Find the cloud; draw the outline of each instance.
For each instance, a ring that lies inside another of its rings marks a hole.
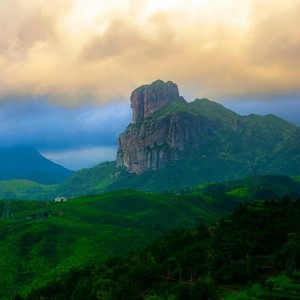
[[[130,109],[125,105],[113,103],[106,105],[84,105],[71,108],[54,104],[43,98],[37,98],[24,100],[12,99],[0,102],[0,120],[2,125],[0,129],[0,142],[1,146],[6,146],[20,144],[33,146],[41,150],[48,151],[52,151],[60,149],[70,150],[81,149],[93,147],[115,147],[117,143],[117,138],[131,118]]]
[[[182,94],[188,101],[202,96],[222,102],[241,113],[275,113],[294,122],[298,120],[297,112],[300,90],[300,38],[298,30],[300,26],[300,5],[298,0],[281,1],[277,0],[175,0],[171,1],[151,0],[98,1],[70,0],[0,0],[0,145],[10,145],[18,143],[35,146],[58,161],[67,161],[67,157],[73,157],[73,163],[79,160],[79,156],[94,158],[89,163],[113,156],[118,135],[131,120],[129,100],[131,91],[141,85],[158,79],[174,81],[178,84]]]
[[[116,98],[128,99],[131,91],[139,85],[153,81],[158,78],[174,81],[194,98],[204,96],[216,99],[223,96],[241,97],[250,93],[261,94],[289,91],[299,91],[299,33],[299,1],[257,0],[236,1],[232,0],[194,1],[122,1],[122,5],[117,1],[103,2],[92,0],[87,2],[82,0],[51,1],[41,0],[26,1],[20,0],[3,0],[0,4],[0,74],[1,78],[0,91],[0,98],[5,99],[12,95],[48,95],[54,102],[80,105],[87,97],[95,102],[108,102]]]
[[[83,47],[81,56],[87,61],[104,60],[111,58],[119,58],[118,62],[120,62],[124,65],[135,65],[138,61],[159,59],[160,61],[168,56],[176,49],[180,46],[174,42],[176,33],[174,28],[169,24],[168,20],[169,16],[166,14],[157,14],[148,19],[147,27],[147,31],[143,28],[135,26],[122,19],[114,20],[105,31],[105,32],[91,37],[87,42],[86,46]]]
[[[110,58],[112,58],[131,51],[135,51],[137,48],[132,46],[135,45],[139,48],[141,44],[145,43],[139,31],[134,27],[129,26],[125,21],[117,20],[112,23],[109,27],[103,34],[99,34],[91,37],[87,42],[86,46],[82,50],[82,57],[87,61],[104,60]]]

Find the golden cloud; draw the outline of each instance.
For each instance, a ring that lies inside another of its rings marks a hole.
[[[0,17],[1,21],[0,34],[0,94],[2,98],[12,94],[51,94],[56,101],[73,103],[86,101],[87,97],[96,101],[108,101],[117,97],[128,98],[131,91],[137,86],[160,78],[177,82],[185,90],[189,90],[191,97],[203,96],[214,98],[238,95],[299,91],[300,39],[298,32],[300,25],[300,7],[298,0],[291,0],[286,3],[278,0],[234,1],[175,1],[176,5],[159,9],[159,2],[143,1],[123,1],[124,9],[118,5],[117,1],[112,1],[109,7],[99,6],[99,1],[84,2],[83,0],[54,1],[38,0],[33,1],[5,0],[0,2]],[[82,7],[97,3],[94,9],[91,5],[83,13]],[[157,3],[156,9],[152,3]]]

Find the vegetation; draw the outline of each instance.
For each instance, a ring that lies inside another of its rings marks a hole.
[[[211,162],[207,160],[207,157],[202,157],[201,165],[202,169],[195,165],[192,158],[181,161],[177,161],[172,163],[164,169],[158,171],[146,172],[138,176],[116,167],[115,162],[104,162],[92,168],[79,171],[62,183],[58,185],[43,185],[38,183],[25,180],[16,180],[0,182],[0,199],[31,199],[48,200],[53,199],[57,196],[75,197],[89,195],[93,195],[114,190],[131,188],[137,190],[161,193],[167,191],[179,192],[194,189],[194,187],[201,186],[196,192],[201,195],[202,192],[206,193],[204,188],[209,181],[210,190],[216,189],[222,198],[235,189],[242,188],[246,188],[244,199],[268,199],[277,198],[285,194],[290,194],[293,198],[297,198],[300,194],[300,181],[298,177],[294,177],[269,175],[261,176],[255,175],[238,180],[224,182],[221,178],[226,178],[227,169],[219,169],[217,181],[216,179],[215,172],[210,166]],[[229,168],[236,167],[232,161],[227,167]],[[200,179],[205,177],[210,179],[205,183]],[[214,161],[215,166],[220,162],[216,157]],[[224,191],[223,195],[220,191]]]
[[[4,213],[0,226],[0,275],[2,279],[0,285],[0,298],[9,297],[14,290],[25,296],[33,287],[38,287],[55,278],[59,278],[73,267],[79,268],[91,262],[102,261],[113,255],[122,254],[147,244],[155,238],[175,228],[179,228],[183,226],[190,227],[201,221],[211,222],[227,211],[217,207],[199,196],[191,195],[157,194],[137,192],[130,190],[122,190],[103,194],[73,199],[60,203],[45,201],[10,201],[10,212],[7,217]],[[0,206],[4,208],[8,201],[1,201]]]
[[[53,185],[46,185],[40,184],[36,182],[31,181],[22,179],[18,180],[14,180],[4,181],[0,181],[0,199],[50,199],[54,198],[57,194],[55,191],[57,186]]]
[[[174,230],[153,242],[150,246],[127,255],[113,257],[103,263],[73,269],[62,278],[55,280],[41,288],[33,290],[25,299],[92,299],[222,299],[270,299],[300,299],[300,228],[299,224],[300,206],[300,200],[294,202],[286,197],[279,201],[262,201],[239,206],[230,216],[222,219],[208,226],[201,224],[191,229]]]
[[[0,299],[42,300],[51,299],[145,299],[149,300],[204,299],[287,299],[300,299],[300,199],[300,152],[300,132],[298,127],[272,115],[262,117],[257,115],[241,116],[208,99],[198,99],[189,104],[180,98],[146,118],[129,126],[139,129],[145,122],[166,121],[170,118],[188,121],[186,128],[199,128],[198,133],[191,131],[191,136],[197,136],[196,144],[190,139],[182,150],[172,149],[169,144],[157,145],[154,138],[151,148],[168,147],[166,151],[178,151],[178,160],[168,161],[166,168],[152,172],[146,172],[138,176],[116,166],[116,162],[108,162],[74,173],[50,162],[33,149],[0,149],[0,156],[6,157],[1,165],[3,180],[14,178],[26,178],[30,180],[13,180],[0,182],[0,203],[3,212],[0,224]],[[54,203],[55,196],[68,197],[67,201]],[[185,137],[191,137],[184,130],[180,133]]]
[[[131,190],[120,190],[93,196],[71,199],[66,202],[58,203],[51,201],[9,201],[10,212],[12,216],[7,217],[4,213],[0,226],[0,275],[2,279],[0,286],[0,298],[11,297],[13,291],[25,296],[33,289],[37,289],[55,279],[64,278],[72,267],[79,271],[90,265],[94,266],[113,256],[123,254],[129,251],[136,250],[162,235],[166,234],[173,229],[187,228],[187,233],[194,226],[202,224],[211,224],[221,217],[227,215],[240,204],[254,200],[275,199],[279,195],[289,195],[295,199],[299,197],[299,178],[267,176],[265,177],[253,177],[238,181],[223,183],[207,183],[193,189],[186,189],[179,192],[166,191],[162,194],[157,194],[146,192],[138,192]],[[1,201],[0,206],[5,214],[6,201]],[[177,247],[174,243],[174,249],[182,246],[179,239]]]

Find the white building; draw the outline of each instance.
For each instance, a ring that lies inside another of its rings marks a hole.
[[[54,203],[62,202],[66,202],[67,200],[67,198],[65,197],[56,197],[54,201],[56,202]]]

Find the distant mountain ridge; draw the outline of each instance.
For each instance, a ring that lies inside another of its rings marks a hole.
[[[43,184],[56,184],[61,182],[65,180],[73,174],[74,172],[63,167],[49,160],[43,156],[35,149],[30,147],[20,146],[16,146],[12,147],[0,147],[0,181],[3,181],[15,179],[24,179],[34,181]]]

